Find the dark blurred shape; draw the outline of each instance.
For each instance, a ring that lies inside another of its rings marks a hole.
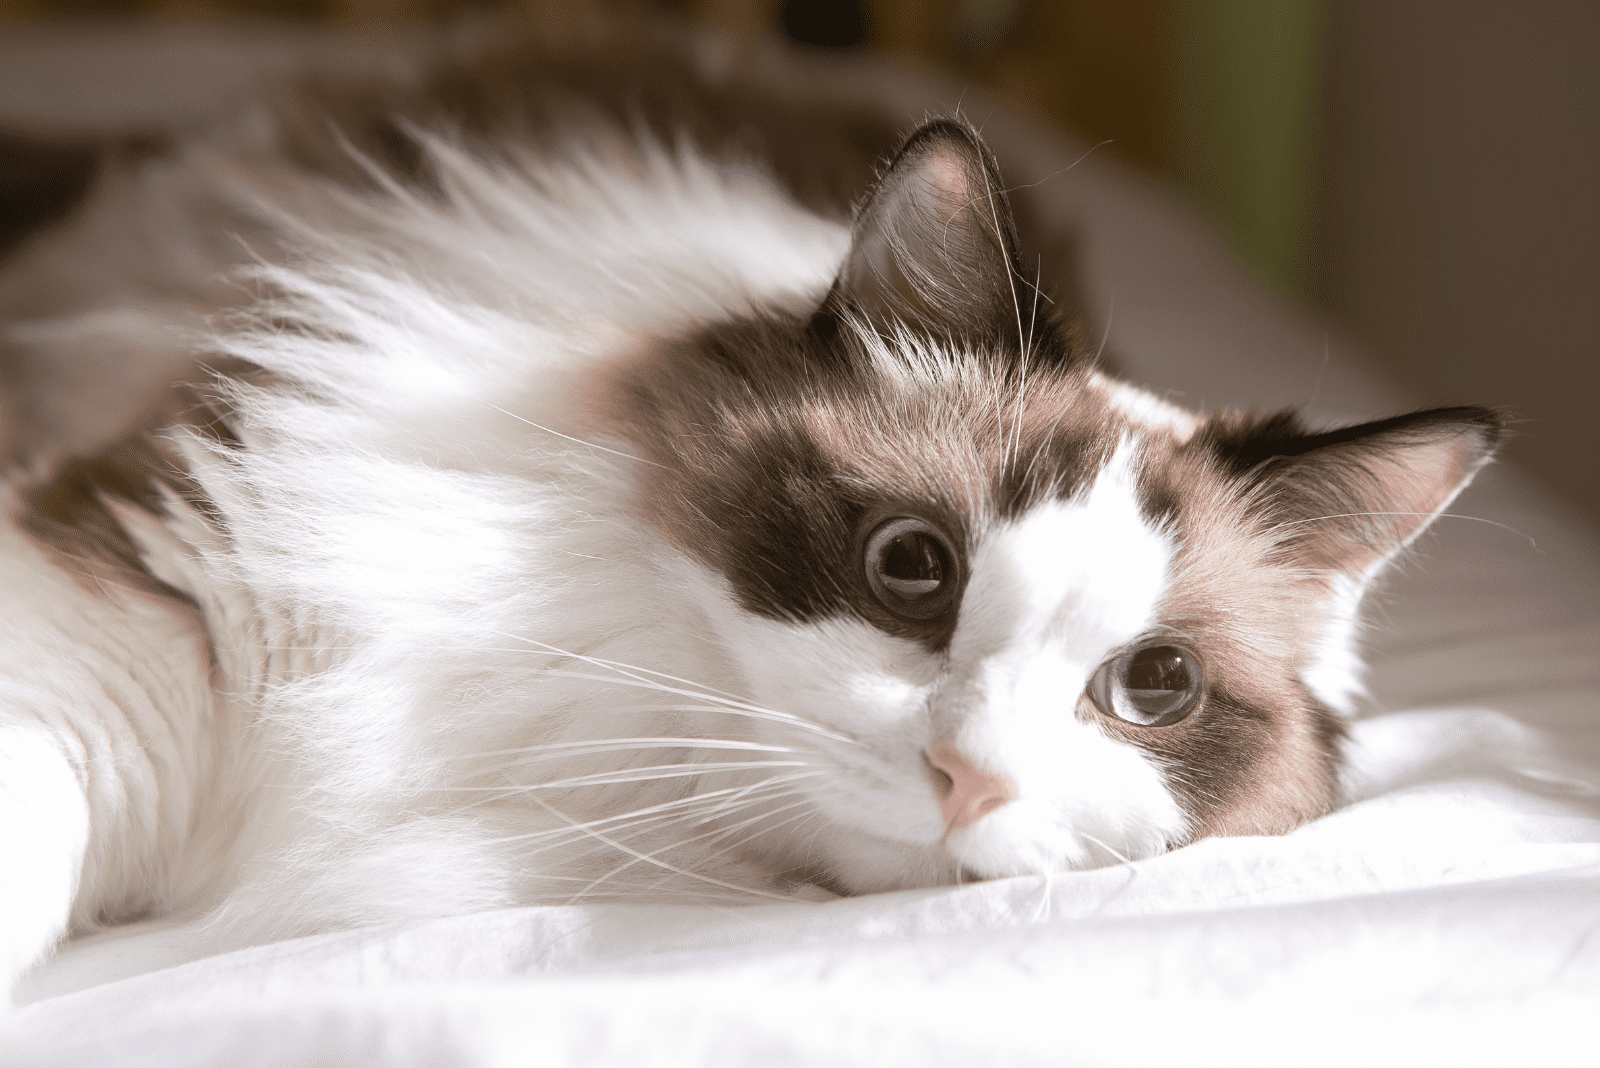
[[[951,17],[952,44],[958,54],[976,57],[987,56],[1015,39],[1021,28],[1024,0],[959,0]]]
[[[47,6],[52,14],[88,16],[128,16],[140,14],[143,5],[137,0],[52,0]]]
[[[1311,292],[1315,257],[1314,201],[1318,106],[1323,78],[1327,0],[1170,0],[1170,168],[1186,191],[1210,216],[1247,260],[1281,292],[1303,298]]]
[[[101,157],[100,147],[96,145],[51,142],[0,134],[0,258],[30,232],[63,215],[86,194],[95,174]]]
[[[790,39],[800,43],[833,48],[850,48],[862,44],[866,38],[866,21],[860,0],[785,0],[781,5],[781,24],[784,32]]]

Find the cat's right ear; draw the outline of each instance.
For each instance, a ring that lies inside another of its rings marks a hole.
[[[884,334],[901,327],[946,337],[990,337],[1001,331],[1017,332],[1022,282],[1016,266],[1016,229],[996,163],[976,131],[960,120],[942,119],[927,123],[908,137],[855,217],[850,251],[818,318],[851,317]]]

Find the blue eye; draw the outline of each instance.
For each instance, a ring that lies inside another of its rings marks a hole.
[[[1104,662],[1089,681],[1088,696],[1101,712],[1136,725],[1152,727],[1168,726],[1185,718],[1199,705],[1204,692],[1203,672],[1197,657],[1184,647],[1168,644],[1147,644],[1121,653]]]
[[[896,615],[913,620],[933,619],[947,611],[953,600],[958,582],[956,557],[946,536],[931,524],[921,519],[901,516],[879,525],[868,538],[864,555],[864,565],[869,586],[879,602]]]

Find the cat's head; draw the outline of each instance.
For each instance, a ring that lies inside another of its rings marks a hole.
[[[1332,432],[1310,432],[1293,416],[1192,416],[1100,373],[1017,267],[1013,225],[996,166],[975,131],[949,120],[927,124],[908,139],[857,213],[850,250],[827,301],[810,315],[764,314],[720,325],[671,348],[631,389],[626,418],[650,461],[647,507],[652,525],[683,555],[684,578],[738,668],[746,699],[780,716],[747,721],[759,740],[799,751],[815,773],[802,781],[805,812],[748,834],[749,847],[852,892],[1077,867],[1146,856],[1205,835],[1282,832],[1326,811],[1337,801],[1344,708],[1358,688],[1354,639],[1359,598],[1375,574],[1417,535],[1486,461],[1502,431],[1498,415],[1475,407],[1426,412]]]

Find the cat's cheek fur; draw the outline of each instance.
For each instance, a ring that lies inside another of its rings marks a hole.
[[[1346,715],[1353,713],[1355,701],[1364,693],[1361,656],[1359,650],[1360,610],[1367,583],[1356,576],[1336,575],[1329,579],[1329,593],[1322,606],[1325,614],[1320,633],[1313,643],[1307,665],[1301,670],[1301,679],[1312,693],[1329,708]]]
[[[928,696],[943,672],[939,659],[911,640],[893,637],[858,619],[838,617],[810,623],[792,623],[759,616],[741,608],[721,577],[685,559],[680,567],[684,582],[735,664],[742,690],[756,704],[779,715],[774,719],[749,719],[744,729],[765,744],[794,747],[806,755],[813,773],[800,787],[830,824],[921,848],[937,842],[944,829],[933,777],[922,756],[933,740],[927,711]]]

